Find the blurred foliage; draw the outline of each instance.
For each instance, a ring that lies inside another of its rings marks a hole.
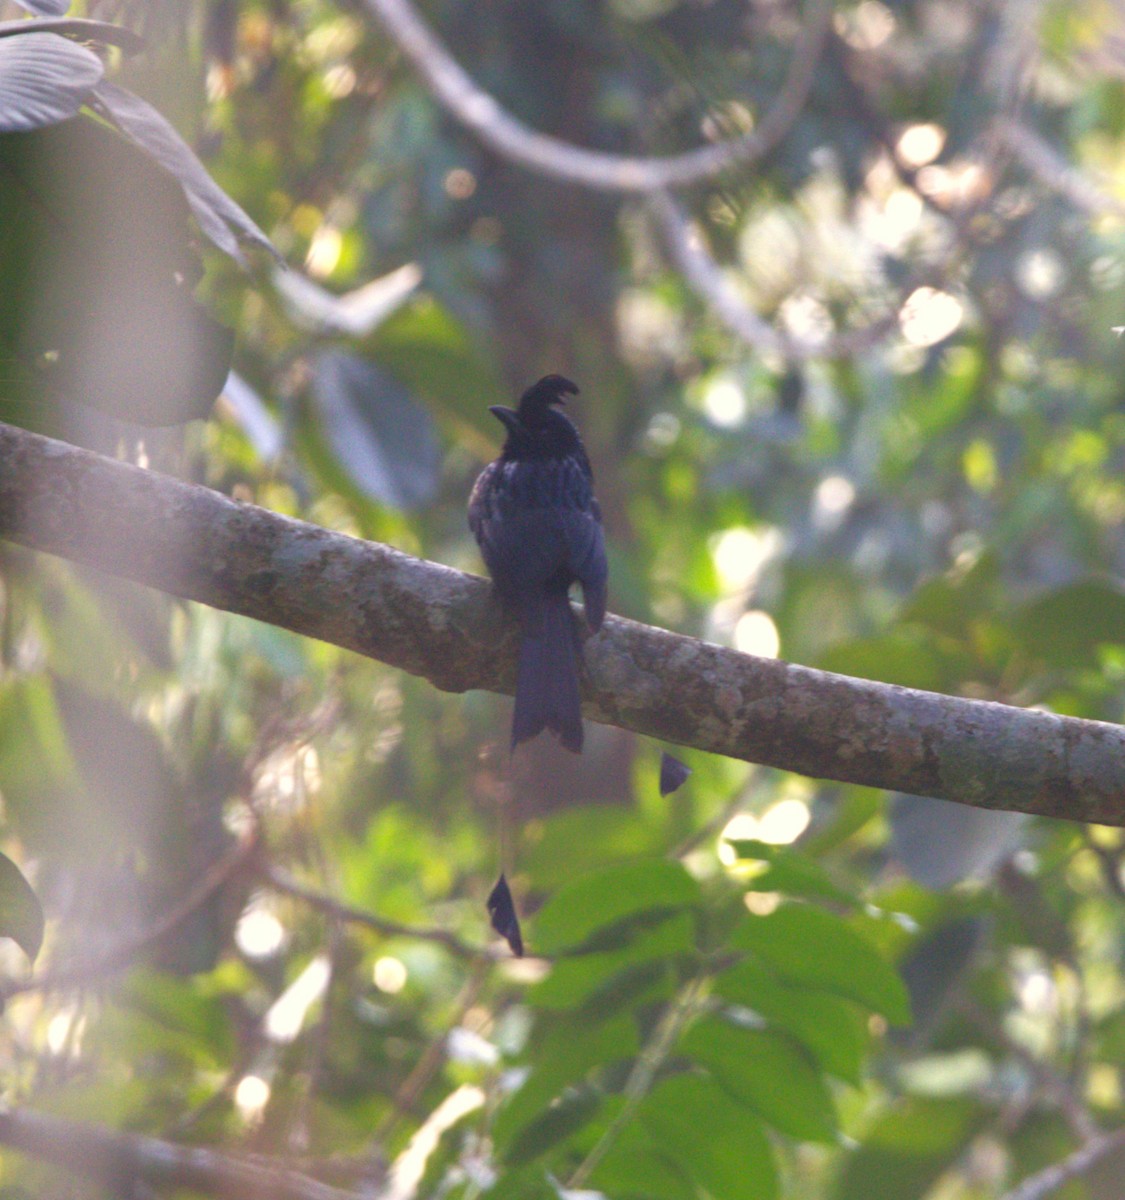
[[[1122,1124],[1125,1050],[1125,836],[1119,831],[975,812],[684,754],[692,775],[672,796],[660,796],[660,747],[593,728],[581,761],[544,745],[508,766],[504,701],[480,694],[454,697],[328,646],[178,601],[0,545],[0,919],[31,953],[38,935],[14,862],[32,882],[48,918],[36,978],[13,943],[1,943],[3,1102],[219,1149],[275,1155],[345,1187],[395,1177],[398,1196],[536,1200],[570,1186],[657,1200],[989,1200],[1079,1145],[1085,1127]],[[737,340],[672,265],[642,198],[601,195],[534,176],[486,151],[443,114],[359,4],[313,0],[86,0],[85,15],[132,25],[151,45],[111,73],[169,117],[293,265],[331,294],[347,295],[413,261],[422,286],[350,334],[294,310],[292,289],[247,279],[198,245],[176,302],[203,331],[235,326],[237,378],[210,418],[173,431],[139,429],[112,353],[95,360],[107,416],[75,413],[61,432],[266,506],[466,569],[480,568],[463,516],[468,488],[501,436],[486,410],[547,370],[573,376],[610,542],[612,608],[687,633],[841,672],[1111,721],[1125,716],[1125,416],[1122,412],[1125,150],[1120,14],[1112,6],[925,0],[840,4],[805,109],[774,153],[682,195],[738,298],[800,342],[901,315],[846,356],[780,358]],[[781,86],[799,14],[791,4],[671,0],[444,0],[424,13],[472,76],[529,125],[577,144],[632,154],[673,153],[757,122]],[[127,212],[113,196],[134,165],[99,173],[109,199],[69,194],[90,258],[60,259],[49,309],[75,331],[104,268],[138,313],[150,265],[141,220],[184,221],[183,203],[153,184]],[[3,1191],[56,1198],[99,1193],[4,1149]],[[490,930],[485,901],[504,867],[531,957],[517,962]],[[1066,1184],[1065,1200],[1117,1198],[1121,1165]],[[18,274],[22,197],[0,186],[0,216]],[[3,417],[38,423],[18,380],[1,379]],[[285,889],[286,878],[379,918],[370,924]],[[997,132],[1013,119],[1038,140],[1030,157]],[[133,231],[104,252],[98,229],[125,216]],[[26,271],[4,295],[28,295]]]

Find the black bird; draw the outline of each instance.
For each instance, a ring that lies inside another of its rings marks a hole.
[[[568,593],[573,582],[582,584],[586,622],[594,633],[602,626],[606,605],[607,567],[600,511],[594,495],[592,469],[576,427],[557,408],[579,388],[560,375],[548,375],[524,391],[515,410],[500,405],[489,408],[508,430],[502,453],[478,477],[469,500],[468,519],[501,601],[519,619],[522,630],[511,741],[512,748],[548,728],[566,748],[579,753],[583,742],[579,680],[582,643],[569,606]]]

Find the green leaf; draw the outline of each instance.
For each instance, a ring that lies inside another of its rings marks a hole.
[[[759,873],[753,876],[745,885],[750,891],[776,891],[791,895],[814,896],[850,905],[856,904],[856,897],[834,883],[822,866],[813,859],[789,846],[779,846],[751,839],[736,839],[729,842],[741,861],[759,861],[767,866]]]
[[[681,1040],[680,1051],[711,1071],[725,1089],[778,1129],[800,1140],[833,1141],[836,1128],[836,1117],[832,1101],[822,1077],[804,1054],[785,1038],[775,1033],[743,1027],[716,1015],[706,1015],[692,1025]]]
[[[855,1085],[859,1086],[868,1040],[865,1025],[851,1002],[831,994],[783,983],[760,961],[748,959],[720,974],[715,980],[714,991],[720,997],[750,1008],[774,1026],[790,1034],[810,1052],[825,1071]]]
[[[504,1172],[494,1184],[481,1194],[480,1200],[558,1200],[559,1193],[557,1188],[550,1182],[545,1171],[539,1167]]]
[[[830,648],[821,656],[819,664],[824,670],[925,690],[948,689],[972,669],[971,660],[955,641],[939,638],[929,630],[908,627],[892,630],[880,636],[844,641]]]
[[[640,1107],[639,1117],[657,1145],[679,1165],[688,1178],[722,1200],[773,1200],[778,1194],[778,1176],[771,1146],[759,1120],[711,1079],[697,1074],[682,1074],[663,1080]]]
[[[733,932],[732,943],[736,948],[751,951],[774,968],[784,981],[836,993],[854,1000],[897,1024],[910,1023],[910,1006],[906,989],[898,974],[869,941],[840,918],[810,904],[785,904],[766,916],[750,916]]]
[[[521,868],[530,876],[534,889],[549,892],[564,885],[587,872],[599,870],[615,862],[635,861],[641,857],[658,855],[666,839],[659,830],[643,822],[635,811],[614,806],[588,805],[561,810],[535,826],[535,836],[525,838],[527,843],[520,853]]]
[[[1108,580],[1089,579],[1059,588],[1035,599],[1016,614],[1012,628],[1022,650],[1034,660],[1062,668],[1096,664],[1098,645],[1125,643],[1125,591]]]
[[[201,230],[215,245],[240,263],[245,262],[238,243],[243,242],[268,251],[282,264],[284,259],[263,232],[240,206],[216,184],[194,152],[169,121],[142,98],[111,82],[103,80],[95,87],[92,107],[178,181],[193,215]]]
[[[487,407],[505,397],[506,391],[492,358],[482,355],[462,324],[431,297],[423,295],[392,315],[364,344],[365,352],[384,369],[392,373],[421,398],[446,407],[455,406],[463,416],[494,434]]]
[[[571,1088],[515,1134],[504,1156],[504,1161],[512,1165],[526,1164],[543,1155],[584,1127],[594,1116],[600,1104],[600,1094],[592,1087]]]
[[[658,859],[613,867],[584,877],[563,887],[551,897],[537,916],[534,927],[534,947],[541,953],[553,955],[582,946],[600,931],[643,913],[659,913],[698,904],[700,897],[699,885],[680,863]]]
[[[930,579],[919,585],[903,607],[900,618],[903,622],[916,623],[960,641],[964,639],[971,623],[981,616],[989,616],[996,610],[1000,585],[998,564],[995,555],[985,552],[967,569],[955,568],[944,575]]]
[[[835,1188],[830,1194],[832,1200],[869,1200],[873,1197],[893,1197],[897,1200],[919,1200],[928,1195],[934,1182],[962,1153],[984,1114],[982,1109],[969,1100],[937,1101],[906,1098],[876,1121],[858,1150],[847,1157]]]
[[[585,1003],[618,974],[628,968],[662,958],[677,956],[689,952],[694,945],[694,922],[690,914],[679,913],[650,929],[642,931],[624,947],[618,950],[580,955],[561,959],[555,963],[547,977],[527,991],[529,1001],[541,1008],[562,1009],[576,1007]]]
[[[640,1044],[635,1023],[629,1016],[621,1015],[604,1022],[574,1021],[558,1022],[541,1035],[538,1031],[533,1044],[536,1065],[525,1081],[508,1099],[499,1112],[492,1128],[493,1141],[500,1152],[568,1086],[582,1082],[593,1069],[631,1058],[639,1051]]]
[[[622,1137],[612,1146],[591,1176],[590,1183],[603,1194],[618,1200],[696,1200],[696,1192],[678,1164],[659,1147],[643,1136],[634,1135]]]
[[[42,908],[34,892],[18,868],[6,855],[0,854],[0,936],[12,938],[33,963],[42,945],[44,922]]]

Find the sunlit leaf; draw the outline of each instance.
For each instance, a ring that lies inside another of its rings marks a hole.
[[[861,1147],[847,1158],[843,1171],[829,1194],[831,1200],[868,1200],[873,1196],[925,1197],[938,1176],[961,1154],[983,1115],[981,1108],[969,1099],[948,1101],[907,1098],[878,1118],[863,1137]]]
[[[809,1051],[825,1071],[855,1085],[859,1084],[868,1043],[865,1025],[860,1012],[851,1002],[832,994],[782,983],[763,963],[749,958],[719,974],[714,983],[715,995],[744,1006],[758,1014],[773,1026],[788,1033]]]
[[[820,988],[852,999],[902,1025],[910,1020],[910,1008],[906,990],[897,973],[870,943],[843,920],[811,904],[790,903],[764,916],[748,916],[734,933],[732,941],[737,947],[754,952],[788,982]]]
[[[700,899],[700,887],[680,863],[666,860],[648,860],[610,868],[586,876],[560,888],[546,903],[535,919],[535,943],[538,950],[551,955],[580,946],[599,931],[642,913],[660,914],[669,910],[695,905]]]
[[[854,904],[856,898],[832,880],[823,867],[813,859],[791,846],[770,844],[754,839],[731,839],[729,843],[738,855],[740,861],[767,864],[761,872],[752,876],[745,884],[751,891],[775,891],[795,896],[813,896],[845,904]]]

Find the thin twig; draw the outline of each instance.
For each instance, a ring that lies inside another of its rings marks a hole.
[[[731,167],[759,161],[780,142],[801,113],[811,87],[831,19],[831,0],[811,0],[792,57],[789,72],[774,104],[754,130],[735,138],[670,157],[629,157],[589,150],[530,129],[473,81],[423,21],[408,0],[363,0],[365,6],[382,24],[398,47],[420,74],[434,97],[452,116],[503,158],[562,181],[604,191],[646,193],[693,184],[712,178]]]
[[[595,1171],[627,1125],[633,1119],[640,1104],[649,1093],[656,1075],[673,1050],[686,1023],[695,1014],[702,990],[702,980],[697,978],[690,981],[667,1006],[650,1039],[641,1051],[623,1088],[624,1104],[598,1140],[570,1177],[567,1188],[580,1190]]]
[[[487,947],[478,947],[464,941],[449,931],[439,928],[408,925],[383,918],[367,910],[350,905],[300,883],[278,868],[270,866],[261,871],[263,880],[275,890],[296,897],[317,910],[344,922],[363,925],[387,937],[401,937],[431,941],[444,946],[454,954],[465,959],[496,960],[500,956]]]
[[[185,1146],[151,1137],[125,1133],[26,1110],[0,1111],[0,1143],[104,1185],[116,1194],[126,1194],[128,1182],[137,1179],[172,1188],[203,1192],[221,1200],[244,1200],[250,1196],[268,1197],[272,1200],[356,1200],[355,1193],[343,1191],[288,1168],[235,1156],[200,1146]]]
[[[477,1001],[487,975],[487,964],[479,960],[474,966],[454,1002],[453,1009],[445,1031],[432,1040],[396,1092],[391,1107],[375,1129],[374,1140],[377,1146],[386,1144],[399,1123],[412,1112],[418,1100],[446,1058],[449,1039],[448,1031],[458,1027],[468,1011]]]
[[[994,133],[1026,170],[1036,179],[1050,189],[1062,195],[1079,209],[1093,216],[1111,215],[1120,219],[1125,217],[1125,203],[1102,188],[1091,178],[1066,160],[1039,134],[1011,117],[1005,116],[998,119],[993,126]]]
[[[735,290],[707,248],[699,231],[669,195],[662,193],[650,197],[648,204],[660,228],[669,254],[689,285],[715,313],[731,333],[759,353],[774,354],[790,364],[815,358],[842,359],[869,351],[897,330],[902,306],[917,288],[943,283],[947,272],[934,269],[918,275],[897,291],[897,297],[883,313],[861,326],[815,340],[802,339],[777,329],[757,314]]]
[[[1005,1194],[1000,1200],[1042,1200],[1071,1180],[1087,1173],[1107,1156],[1125,1150],[1125,1128],[1108,1135],[1100,1135],[1090,1140],[1060,1162],[1051,1165],[1025,1179],[1016,1187]]]
[[[143,951],[160,942],[195,912],[243,865],[248,861],[257,849],[257,838],[253,833],[239,842],[208,870],[186,894],[154,924],[87,961],[60,965],[23,980],[6,980],[0,983],[0,1003],[16,995],[36,991],[49,991],[84,986],[95,980],[129,967]]]
[[[1095,1140],[1100,1134],[1098,1126],[1066,1078],[1052,1066],[1034,1054],[1017,1040],[1011,1037],[999,1021],[982,1006],[967,996],[957,1000],[957,1010],[984,1034],[1025,1066],[1042,1092],[1055,1103],[1075,1136],[1085,1143]]]

